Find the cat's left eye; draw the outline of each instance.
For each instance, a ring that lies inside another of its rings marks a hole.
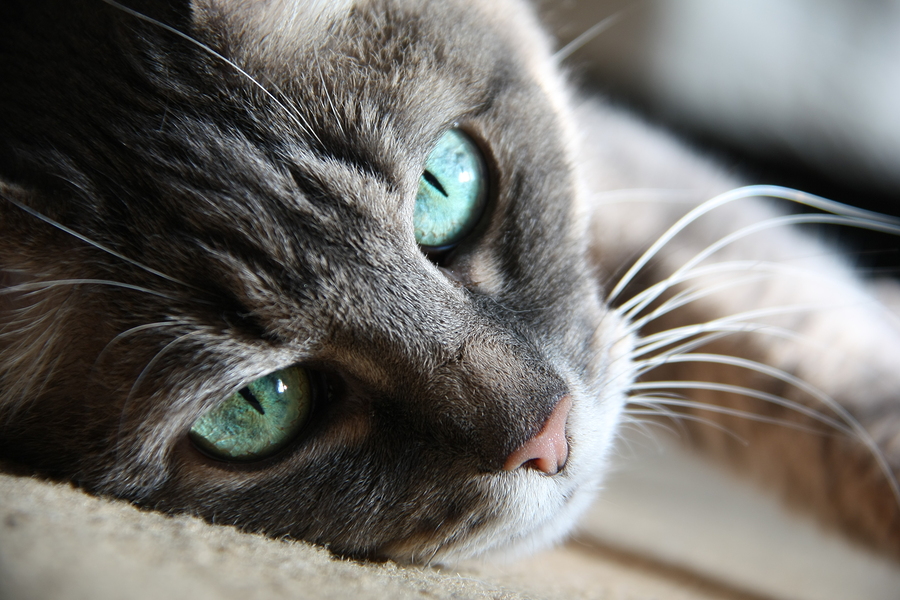
[[[293,366],[269,374],[254,381],[230,396],[198,418],[190,430],[189,437],[195,445],[206,453],[216,458],[233,461],[248,461],[266,458],[276,453],[293,440],[308,420],[312,409],[312,388],[309,371],[301,367]]]
[[[428,250],[444,250],[460,242],[465,235],[469,233],[478,222],[484,210],[487,197],[487,171],[483,155],[474,142],[464,133],[458,129],[451,129],[440,138],[426,161],[424,171],[420,179],[413,220],[416,242]]]

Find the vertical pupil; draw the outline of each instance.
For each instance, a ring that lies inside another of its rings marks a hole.
[[[448,194],[445,189],[437,178],[430,171],[426,170],[423,175],[424,179],[433,187],[445,197],[448,197]]]
[[[260,415],[265,415],[265,411],[257,399],[248,388],[245,387],[239,390],[239,393],[243,399],[255,409]]]

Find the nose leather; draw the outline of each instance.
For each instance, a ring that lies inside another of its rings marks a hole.
[[[512,471],[521,467],[537,469],[547,475],[553,475],[560,471],[564,466],[568,457],[568,443],[566,437],[566,429],[567,419],[572,406],[571,396],[567,395],[558,401],[551,414],[540,431],[508,456],[503,466],[504,470]]]

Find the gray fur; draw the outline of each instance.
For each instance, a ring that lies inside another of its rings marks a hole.
[[[620,312],[603,301],[612,281],[655,238],[626,235],[640,208],[625,217],[595,201],[591,193],[635,183],[640,151],[619,153],[627,183],[619,184],[581,150],[576,130],[602,137],[607,106],[588,105],[576,113],[530,9],[514,0],[500,2],[367,0],[296,35],[266,35],[275,19],[247,20],[248,2],[133,3],[136,14],[99,0],[6,2],[0,12],[0,255],[0,454],[51,476],[70,479],[89,490],[274,536],[299,537],[350,555],[417,561],[545,545],[563,536],[595,493],[638,363],[632,361],[635,335]],[[294,363],[317,371],[320,391],[313,423],[286,451],[256,464],[224,464],[193,449],[186,434],[195,418],[249,381]],[[428,257],[414,243],[411,214],[422,166],[438,136],[456,123],[480,144],[492,168],[492,197],[488,215],[450,256]],[[503,459],[540,430],[558,399],[569,393],[575,400],[567,431],[570,453],[565,469],[550,478],[529,469],[502,471]],[[733,184],[698,165],[688,185],[713,193]],[[723,226],[707,225],[709,237],[769,213],[752,203]],[[664,259],[648,268],[645,286],[675,270]],[[648,214],[662,229],[686,209]],[[623,237],[612,246],[606,228]],[[788,232],[775,240],[803,240]],[[731,310],[726,301],[708,310]]]

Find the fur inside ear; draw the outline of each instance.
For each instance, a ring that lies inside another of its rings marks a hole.
[[[0,180],[0,266],[0,373],[0,421],[7,419],[17,410],[39,396],[51,373],[72,343],[59,334],[72,316],[67,300],[72,290],[54,286],[52,281],[66,278],[65,274],[55,271],[58,263],[64,265],[67,251],[51,240],[60,233],[54,226],[42,221],[34,207],[40,200],[32,191]]]
[[[192,7],[197,22],[202,23],[212,20],[224,20],[232,26],[233,30],[249,35],[257,40],[258,44],[270,52],[287,43],[295,45],[309,39],[314,39],[320,34],[325,32],[329,24],[350,12],[361,0],[270,0],[263,2],[256,0],[193,0]]]
[[[271,19],[273,25],[290,23],[294,21],[312,21],[323,17],[327,18],[338,16],[346,12],[355,4],[357,0],[270,0],[263,2],[256,0],[193,0],[194,10],[209,10],[214,9],[225,14],[231,14],[244,18],[256,18],[260,16]]]
[[[0,313],[9,303],[10,288],[20,284],[25,277],[21,274],[22,265],[16,260],[18,247],[14,239],[0,239]],[[18,205],[27,203],[27,193],[18,186],[12,185],[0,178],[0,231],[15,231],[17,223],[22,220],[18,214],[23,212]]]
[[[4,313],[10,314],[27,306],[26,297],[28,293],[27,284],[35,278],[34,268],[25,249],[28,241],[36,237],[32,231],[32,227],[37,218],[29,214],[29,192],[19,186],[8,184],[0,178],[0,230],[14,233],[0,240],[0,324],[14,320],[3,318]]]

